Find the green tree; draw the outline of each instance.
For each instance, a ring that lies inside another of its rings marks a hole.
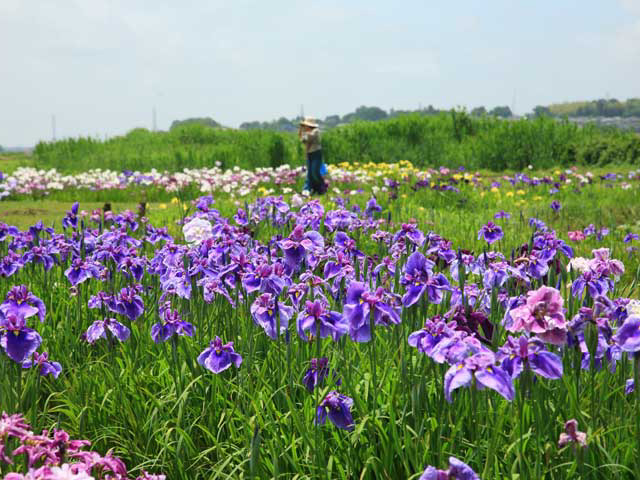
[[[533,114],[535,117],[550,116],[552,115],[551,110],[547,107],[539,105],[533,109]]]
[[[181,126],[192,125],[199,125],[217,128],[221,127],[221,125],[210,117],[197,117],[193,118],[189,118],[184,120],[176,120],[172,122],[170,129],[171,130]]]
[[[472,109],[470,113],[473,116],[483,116],[487,114],[487,111],[485,107],[484,106],[480,106]]]
[[[492,109],[489,113],[489,114],[497,117],[506,118],[513,116],[511,109],[507,106],[496,106],[496,107]]]

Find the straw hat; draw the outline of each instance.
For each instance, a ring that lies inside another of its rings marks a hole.
[[[313,128],[317,128],[320,126],[319,125],[313,118],[309,117],[305,117],[304,119],[300,121],[300,125],[309,127]]]

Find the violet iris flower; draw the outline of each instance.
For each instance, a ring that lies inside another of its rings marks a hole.
[[[361,257],[365,255],[362,252],[356,248],[356,242],[351,238],[343,232],[340,231],[335,234],[334,238],[334,242],[337,247],[342,251],[352,256],[357,257]]]
[[[554,212],[558,212],[562,207],[560,203],[556,200],[555,200],[551,202],[550,207]]]
[[[511,214],[503,210],[502,210],[497,213],[494,216],[495,219],[507,219],[507,220],[511,218]]]
[[[29,250],[24,253],[21,260],[22,264],[34,263],[35,264],[41,263],[46,271],[48,271],[54,266],[55,260],[51,253],[51,249],[39,246],[34,246]]]
[[[367,216],[373,217],[374,212],[380,212],[383,208],[378,204],[375,196],[372,196],[368,201],[366,205],[365,212]]]
[[[25,318],[12,313],[6,314],[0,313],[0,346],[2,346],[8,356],[14,361],[21,364],[35,352],[43,340],[36,331],[26,326]]]
[[[485,225],[478,231],[478,240],[482,238],[489,244],[491,244],[501,239],[504,235],[501,227],[497,225],[490,221]]]
[[[515,396],[515,392],[512,379],[508,373],[501,367],[496,364],[496,358],[492,352],[485,350],[466,358],[462,361],[451,366],[445,375],[444,383],[445,395],[448,402],[452,402],[451,393],[456,389],[461,387],[470,385],[475,376],[476,386],[480,389],[485,388],[489,388],[494,390],[509,401],[513,400]]]
[[[632,315],[627,318],[622,325],[613,336],[613,340],[623,351],[630,352],[636,352],[640,351],[640,316]]]
[[[11,287],[6,295],[5,300],[0,306],[0,312],[6,316],[12,314],[25,319],[37,314],[41,322],[45,321],[46,308],[41,299],[30,293],[25,285]]]
[[[421,252],[414,252],[408,259],[405,266],[404,275],[401,281],[406,287],[407,291],[402,300],[403,306],[408,307],[417,302],[426,291],[430,303],[437,304],[441,303],[444,291],[450,289],[450,284],[444,275],[440,274],[433,275],[432,269],[435,265],[432,261],[427,259]]]
[[[509,336],[506,342],[499,350],[496,357],[505,371],[513,378],[517,378],[525,368],[528,368],[536,374],[549,379],[558,379],[562,377],[563,371],[562,359],[557,355],[545,349],[541,341],[534,339],[530,339],[523,335],[517,338]]]
[[[586,288],[590,296],[593,298],[604,295],[609,291],[609,285],[606,280],[596,273],[592,271],[586,271],[574,280],[571,286],[571,294],[575,297],[581,297],[585,289]]]
[[[87,330],[85,334],[86,341],[91,345],[101,338],[107,339],[107,331],[121,342],[126,341],[130,335],[130,330],[124,325],[113,318],[106,318],[103,320],[94,321],[92,325]]]
[[[317,249],[324,249],[324,239],[317,231],[309,231],[305,233],[302,226],[297,225],[293,230],[289,237],[281,241],[279,244],[284,253],[286,264],[292,269],[297,269],[307,254],[312,252]]]
[[[269,293],[263,293],[256,298],[250,308],[251,315],[255,323],[263,328],[265,332],[270,338],[275,340],[279,334],[284,333],[288,327],[289,321],[293,314],[293,307],[287,306],[281,302],[277,301],[277,297]],[[278,318],[279,320],[279,333],[278,330]]]
[[[302,382],[308,390],[311,394],[317,386],[322,385],[329,373],[329,365],[328,360],[325,356],[321,358],[312,358],[310,362],[310,367],[306,371]],[[337,379],[335,383],[340,386],[341,380]],[[334,373],[334,379],[335,377],[335,371]]]
[[[62,369],[61,365],[57,362],[50,362],[49,357],[47,351],[40,354],[38,352],[34,352],[32,358],[27,360],[22,364],[23,368],[30,368],[33,366],[39,368],[39,372],[41,376],[51,375],[57,379]]]
[[[245,274],[242,279],[243,285],[247,293],[251,293],[258,291],[279,295],[286,284],[284,269],[282,263],[277,263],[272,266],[265,264],[258,267],[255,272]]]
[[[630,243],[635,240],[639,240],[640,239],[640,235],[634,233],[630,233],[626,235],[623,240],[624,243]]]
[[[217,374],[229,368],[233,362],[236,368],[239,368],[243,360],[241,356],[234,351],[233,342],[230,342],[223,344],[221,339],[217,336],[211,341],[209,346],[198,356],[197,360],[200,365]]]
[[[159,343],[164,342],[171,338],[173,335],[186,336],[192,337],[194,333],[195,327],[190,323],[182,320],[181,316],[177,311],[173,311],[169,308],[167,308],[162,311],[162,321],[153,325],[151,331],[151,336],[155,343]]]
[[[8,251],[8,255],[0,259],[0,277],[10,277],[18,271],[23,267],[23,263],[20,255],[12,251]]]
[[[70,282],[72,286],[76,286],[90,278],[99,278],[100,274],[100,270],[96,264],[76,257],[72,262],[71,266],[64,271],[65,275]]]
[[[114,310],[118,313],[127,316],[132,321],[141,316],[144,312],[144,304],[142,299],[139,294],[139,286],[135,287],[124,287],[114,299]]]
[[[346,430],[353,430],[354,423],[351,411],[353,404],[353,399],[345,395],[340,394],[335,391],[331,391],[327,395],[321,402],[316,411],[316,420],[317,424],[324,425],[328,416],[330,421],[338,428]]]
[[[418,229],[416,223],[409,223],[407,224],[402,224],[402,228],[394,235],[393,241],[396,242],[401,238],[407,238],[411,242],[417,246],[422,247],[426,239],[424,233]]]
[[[436,362],[441,364],[447,362],[454,363],[465,356],[468,352],[467,346],[461,341],[467,334],[466,332],[456,331],[456,322],[447,322],[439,316],[436,316],[431,319],[427,319],[423,328],[410,334],[408,338],[409,345],[428,356]]]
[[[480,478],[468,465],[454,457],[449,457],[449,468],[445,470],[436,469],[434,466],[428,466],[418,480],[480,480]]]
[[[65,216],[62,221],[63,228],[71,228],[75,229],[78,225],[78,221],[77,216],[79,207],[79,203],[75,202],[72,206],[71,210],[67,212]]]
[[[389,294],[382,288],[378,288],[375,293],[370,291],[366,288],[364,283],[352,281],[347,289],[344,310],[344,317],[349,325],[349,333],[352,340],[356,342],[367,342],[371,340],[371,327],[370,323],[372,311],[374,319],[374,325],[381,325],[388,326],[392,324],[398,324],[401,322],[400,313],[400,308],[389,303]]]
[[[317,300],[313,302],[307,300],[305,304],[305,309],[298,314],[297,319],[297,328],[299,336],[304,340],[309,341],[311,334],[320,336],[320,338],[325,338],[330,335],[336,341],[349,330],[348,324],[339,312],[329,311],[325,302]]]

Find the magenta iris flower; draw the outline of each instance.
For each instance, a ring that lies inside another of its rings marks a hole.
[[[567,342],[567,328],[563,308],[563,299],[559,291],[551,287],[543,286],[538,289],[527,292],[526,303],[507,312],[512,322],[506,326],[507,330],[514,332],[526,331],[535,335],[546,342],[561,346]]]
[[[37,350],[43,340],[36,331],[27,327],[24,317],[11,313],[7,315],[0,313],[0,346],[2,346],[8,356],[14,361],[21,364],[26,360]]]
[[[331,391],[327,395],[321,402],[316,411],[316,422],[323,426],[328,415],[329,420],[338,428],[346,430],[353,430],[354,423],[351,411],[353,404],[353,399],[345,395],[340,394],[335,391]]]
[[[446,470],[437,469],[432,466],[428,466],[418,480],[480,480],[480,477],[468,465],[454,457],[449,457],[449,468]]]
[[[489,245],[501,239],[504,235],[501,227],[497,225],[490,221],[485,225],[478,231],[478,239],[484,238],[484,239]]]
[[[217,336],[211,341],[209,346],[198,356],[197,360],[200,365],[217,374],[229,368],[233,363],[237,369],[239,368],[243,360],[241,356],[234,351],[233,342],[230,342],[223,344],[221,339]]]

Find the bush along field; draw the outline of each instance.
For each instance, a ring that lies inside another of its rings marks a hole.
[[[0,222],[0,423],[0,474],[10,479],[89,478],[207,479],[212,478],[458,478],[635,478],[640,466],[640,344],[638,172],[596,173],[572,170],[534,174],[483,175],[444,169],[423,172],[406,162],[394,166],[346,165],[332,167],[330,195],[309,199],[274,181],[241,194],[242,184],[201,197],[191,183],[163,192],[174,196],[165,209],[147,212],[88,210],[74,202],[55,226],[40,222],[18,227]],[[71,184],[51,195],[80,195]],[[18,204],[27,193],[10,193]]]
[[[583,127],[545,117],[534,119],[502,120],[491,117],[472,117],[464,112],[453,111],[448,114],[428,115],[405,115],[379,122],[361,122],[333,128],[322,133],[323,148],[330,164],[340,161],[382,163],[404,159],[420,168],[465,165],[468,169],[521,170],[531,165],[538,169],[578,165],[592,166],[634,164],[640,160],[640,137],[633,133],[590,126]],[[90,138],[81,138],[39,143],[33,151],[33,165],[39,169],[55,169],[64,173],[76,172],[80,164],[84,170],[96,169],[143,171],[173,171],[208,168],[218,162],[223,169],[233,168],[252,169],[285,165],[305,166],[304,152],[295,134],[258,130],[247,131],[215,128],[196,124],[175,128],[167,132],[150,132],[144,129],[136,129],[123,136],[102,141]]]

